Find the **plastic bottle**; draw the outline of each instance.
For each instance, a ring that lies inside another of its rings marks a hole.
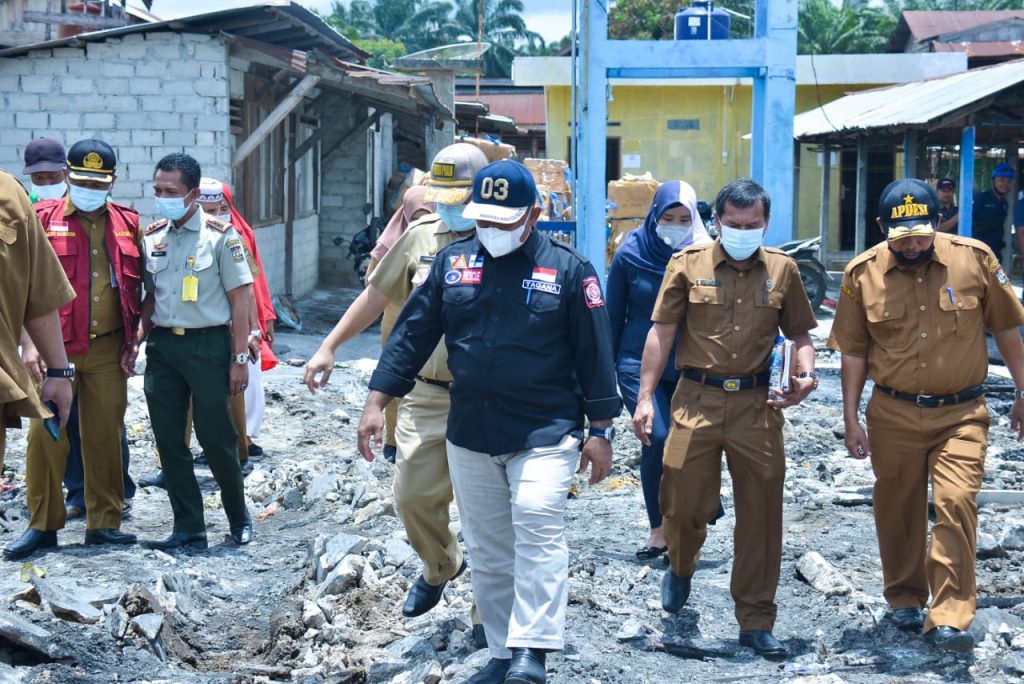
[[[776,337],[770,357],[769,368],[770,375],[769,380],[769,399],[774,400],[779,397],[774,390],[782,387],[782,378],[784,361],[785,337],[780,335]]]

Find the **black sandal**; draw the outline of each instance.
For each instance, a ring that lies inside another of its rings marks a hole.
[[[667,546],[660,547],[646,546],[636,551],[636,556],[637,560],[652,560],[666,553],[669,550]]]

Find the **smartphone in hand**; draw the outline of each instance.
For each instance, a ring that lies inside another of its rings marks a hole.
[[[56,442],[60,440],[60,418],[58,408],[55,402],[51,400],[46,402],[46,407],[53,413],[52,417],[44,419],[44,427],[52,439]]]

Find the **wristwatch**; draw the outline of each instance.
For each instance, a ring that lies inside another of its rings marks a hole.
[[[249,335],[250,337],[254,337],[257,339],[262,339],[262,332],[261,330],[257,328],[250,331]]]
[[[232,355],[233,362],[238,365],[245,365],[248,361],[249,357],[248,353],[240,353]]]
[[[604,428],[590,427],[588,430],[587,438],[596,437],[604,439],[610,443],[612,443],[616,435],[616,430],[614,426],[609,426]]]
[[[1024,389],[1015,389],[1014,395],[1014,399],[1024,399]]]
[[[813,378],[812,391],[817,389],[819,384],[819,374],[815,371],[808,372],[801,372],[796,374],[795,378],[809,378]]]
[[[75,374],[75,369],[74,364],[70,364],[65,368],[47,368],[46,373],[46,378],[56,378],[73,379]]]

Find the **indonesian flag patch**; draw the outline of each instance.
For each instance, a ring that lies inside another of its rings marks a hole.
[[[582,284],[586,304],[588,308],[599,308],[605,305],[599,282],[596,276],[590,276],[583,279]]]
[[[549,283],[556,283],[558,273],[557,269],[552,269],[540,267],[534,267],[531,279]]]

